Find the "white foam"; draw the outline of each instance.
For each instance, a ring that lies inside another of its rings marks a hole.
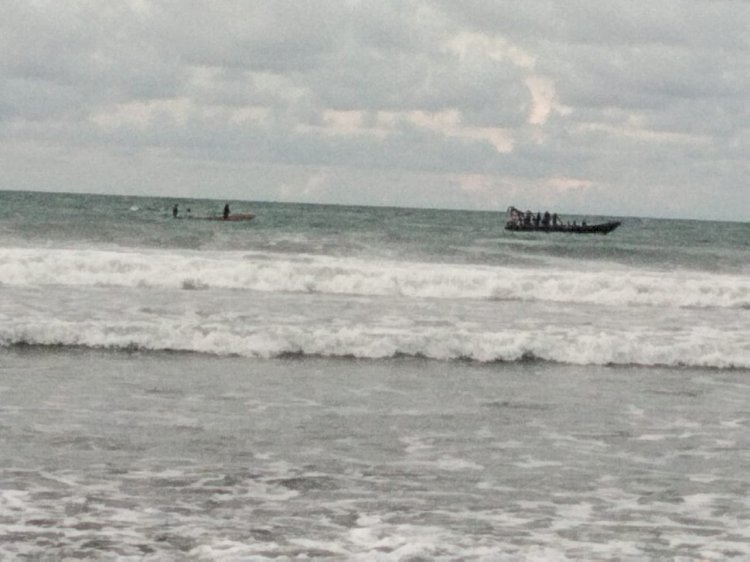
[[[673,435],[661,434],[645,434],[637,437],[636,440],[643,441],[661,441],[673,438]]]
[[[23,510],[27,504],[30,493],[26,491],[16,490],[0,490],[0,512],[11,512]]]
[[[750,368],[749,317],[741,310],[726,308],[711,290],[665,293],[655,279],[643,298],[660,298],[660,306],[629,306],[603,272],[570,274],[562,286],[546,271],[489,267],[389,262],[379,263],[327,257],[224,253],[208,258],[203,253],[123,252],[92,250],[0,250],[0,276],[4,297],[0,303],[0,345],[29,344],[125,349],[172,350],[266,358],[292,354],[378,359],[406,355],[442,360],[467,359],[483,362],[536,359],[572,364],[616,364]],[[491,300],[499,284],[518,285],[515,296],[528,302]],[[717,275],[714,285],[732,285],[743,295],[748,282]],[[621,285],[634,287],[638,276],[648,276],[644,271],[623,278]],[[608,284],[608,291],[586,293],[592,284]],[[702,299],[705,308],[685,308],[680,305]],[[675,272],[666,277],[666,284],[677,283],[683,273]],[[577,302],[560,303],[564,297]]]
[[[526,457],[526,460],[520,462],[512,463],[516,466],[527,469],[536,469],[553,467],[557,466],[561,466],[562,463],[555,461],[547,461]]]
[[[285,254],[217,252],[207,257],[205,253],[181,251],[111,251],[97,250],[0,248],[0,284],[23,286],[58,285],[93,286],[155,287],[185,290],[220,288],[273,292],[290,292],[364,295],[368,296],[397,295],[416,298],[504,300],[674,307],[750,307],[750,280],[747,276],[680,271],[660,272],[637,269],[625,271],[621,268],[577,271],[389,261],[372,262],[360,259],[319,256],[293,256]]]
[[[524,360],[529,357],[570,364],[606,364],[750,368],[750,357],[743,334],[729,331],[701,335],[701,345],[697,346],[690,339],[671,339],[645,331],[624,339],[619,332],[587,327],[571,327],[567,332],[517,329],[514,325],[506,329],[467,331],[444,327],[423,326],[398,328],[366,325],[285,325],[245,326],[241,320],[207,323],[192,315],[176,318],[145,318],[66,321],[46,317],[19,319],[0,315],[0,345],[7,346],[16,344],[78,346],[121,349],[170,350],[267,358],[290,354],[381,359],[400,355],[419,356],[439,360],[468,359],[483,362]]]
[[[463,472],[467,470],[484,470],[483,466],[469,460],[461,458],[445,455],[444,455],[435,462],[436,467],[442,470],[452,472]]]

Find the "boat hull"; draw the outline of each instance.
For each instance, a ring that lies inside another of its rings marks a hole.
[[[205,217],[205,220],[226,221],[238,222],[239,221],[247,221],[251,220],[255,218],[255,213],[238,213],[236,214],[231,214],[226,218],[219,216]]]
[[[505,227],[505,230],[523,232],[543,232],[547,233],[556,232],[560,232],[582,234],[608,234],[617,228],[622,223],[619,221],[610,221],[610,222],[588,225],[572,225],[540,226],[520,224],[512,222],[508,222]]]

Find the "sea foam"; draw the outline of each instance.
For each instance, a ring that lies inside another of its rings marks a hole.
[[[681,270],[665,272],[642,269],[554,270],[516,267],[387,261],[372,261],[354,258],[257,253],[217,253],[208,258],[203,254],[185,252],[76,250],[66,249],[0,249],[0,284],[23,286],[54,285],[89,286],[113,286],[189,290],[214,288],[258,291],[362,295],[367,296],[404,296],[414,298],[449,299],[509,300],[624,306],[749,308],[750,304],[750,277],[733,274],[717,274]]]
[[[468,360],[480,362],[509,362],[537,360],[584,365],[624,365],[727,368],[750,368],[750,355],[742,335],[703,328],[689,328],[683,333],[670,338],[661,333],[644,331],[627,335],[619,330],[572,326],[569,330],[522,330],[517,328],[493,331],[458,330],[448,327],[395,328],[369,325],[331,326],[277,325],[260,327],[226,323],[205,323],[193,318],[145,321],[64,321],[49,319],[26,321],[11,320],[0,316],[0,346],[72,346],[119,350],[177,351],[268,358],[292,355],[374,359],[382,359],[406,356],[442,360]]]

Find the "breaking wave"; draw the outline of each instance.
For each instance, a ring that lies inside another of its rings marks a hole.
[[[476,332],[446,328],[426,328],[405,330],[361,325],[341,327],[272,326],[260,329],[237,330],[217,324],[211,326],[183,321],[164,321],[151,323],[77,322],[51,320],[0,325],[0,347],[47,346],[119,350],[176,351],[216,355],[267,358],[291,356],[316,356],[367,359],[383,359],[407,356],[439,360],[469,360],[483,363],[500,362],[520,362],[535,360],[580,365],[623,365],[724,368],[750,368],[750,357],[744,349],[741,335],[727,337],[727,333],[702,328],[668,341],[652,333],[626,334],[619,330],[581,329],[566,331],[519,331]]]
[[[686,271],[665,272],[617,269],[590,271],[531,269],[514,267],[380,261],[368,261],[363,259],[265,254],[218,253],[209,257],[195,253],[139,252],[88,250],[0,249],[0,285],[34,286],[41,285],[112,286],[190,290],[220,289],[360,295],[365,296],[403,296],[416,298],[504,300],[563,302],[601,305],[750,308],[750,280],[747,276]]]

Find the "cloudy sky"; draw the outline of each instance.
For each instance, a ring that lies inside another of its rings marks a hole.
[[[509,205],[569,212],[750,221],[750,3],[746,0],[314,0],[67,0],[0,0],[0,189],[138,194],[254,200],[504,210]]]

